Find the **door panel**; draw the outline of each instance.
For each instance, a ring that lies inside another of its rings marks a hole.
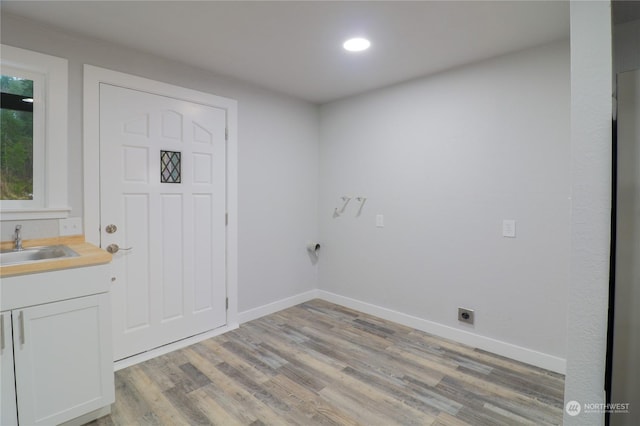
[[[640,357],[640,268],[640,69],[618,74],[617,159],[616,249],[615,270],[615,298],[614,321],[612,357],[611,403],[629,403],[629,413],[610,413],[610,424],[614,426],[634,426],[640,424],[640,370],[637,365]]]
[[[114,283],[112,290],[114,313],[114,359],[120,359],[206,331],[225,325],[226,321],[226,236],[225,223],[226,201],[226,110],[105,84],[100,85],[101,245],[118,244],[121,250],[114,255]],[[116,224],[117,232],[106,233],[107,224]]]
[[[0,385],[0,425],[7,426],[13,426],[18,424],[17,419],[14,367],[14,362],[12,334],[12,319],[11,312],[2,312],[0,315],[0,366],[1,370]]]

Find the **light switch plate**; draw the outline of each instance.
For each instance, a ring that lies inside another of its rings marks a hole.
[[[382,228],[383,226],[384,228],[384,215],[380,214],[377,214],[376,217],[376,227]]]
[[[503,220],[503,229],[502,231],[503,237],[514,238],[516,237],[516,221],[514,220]]]
[[[71,217],[73,218],[61,219],[59,221],[59,236],[82,235],[83,233],[82,218],[78,217]]]

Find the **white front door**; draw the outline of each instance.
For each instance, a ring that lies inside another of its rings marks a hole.
[[[100,88],[100,217],[101,246],[118,245],[120,250],[114,254],[112,295],[115,360],[122,359],[226,324],[226,239],[225,224],[226,202],[226,113],[224,109],[101,83]]]

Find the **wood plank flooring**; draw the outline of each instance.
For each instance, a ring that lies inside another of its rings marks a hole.
[[[239,329],[117,372],[116,377],[116,401],[111,414],[96,421],[91,425],[319,425],[471,425],[562,424],[564,376],[443,339],[400,325],[320,300],[314,300],[244,324]]]

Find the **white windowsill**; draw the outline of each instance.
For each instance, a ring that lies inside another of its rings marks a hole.
[[[45,219],[59,219],[68,217],[71,209],[67,207],[63,208],[55,208],[33,209],[9,209],[0,211],[0,220],[4,221],[15,220]]]

